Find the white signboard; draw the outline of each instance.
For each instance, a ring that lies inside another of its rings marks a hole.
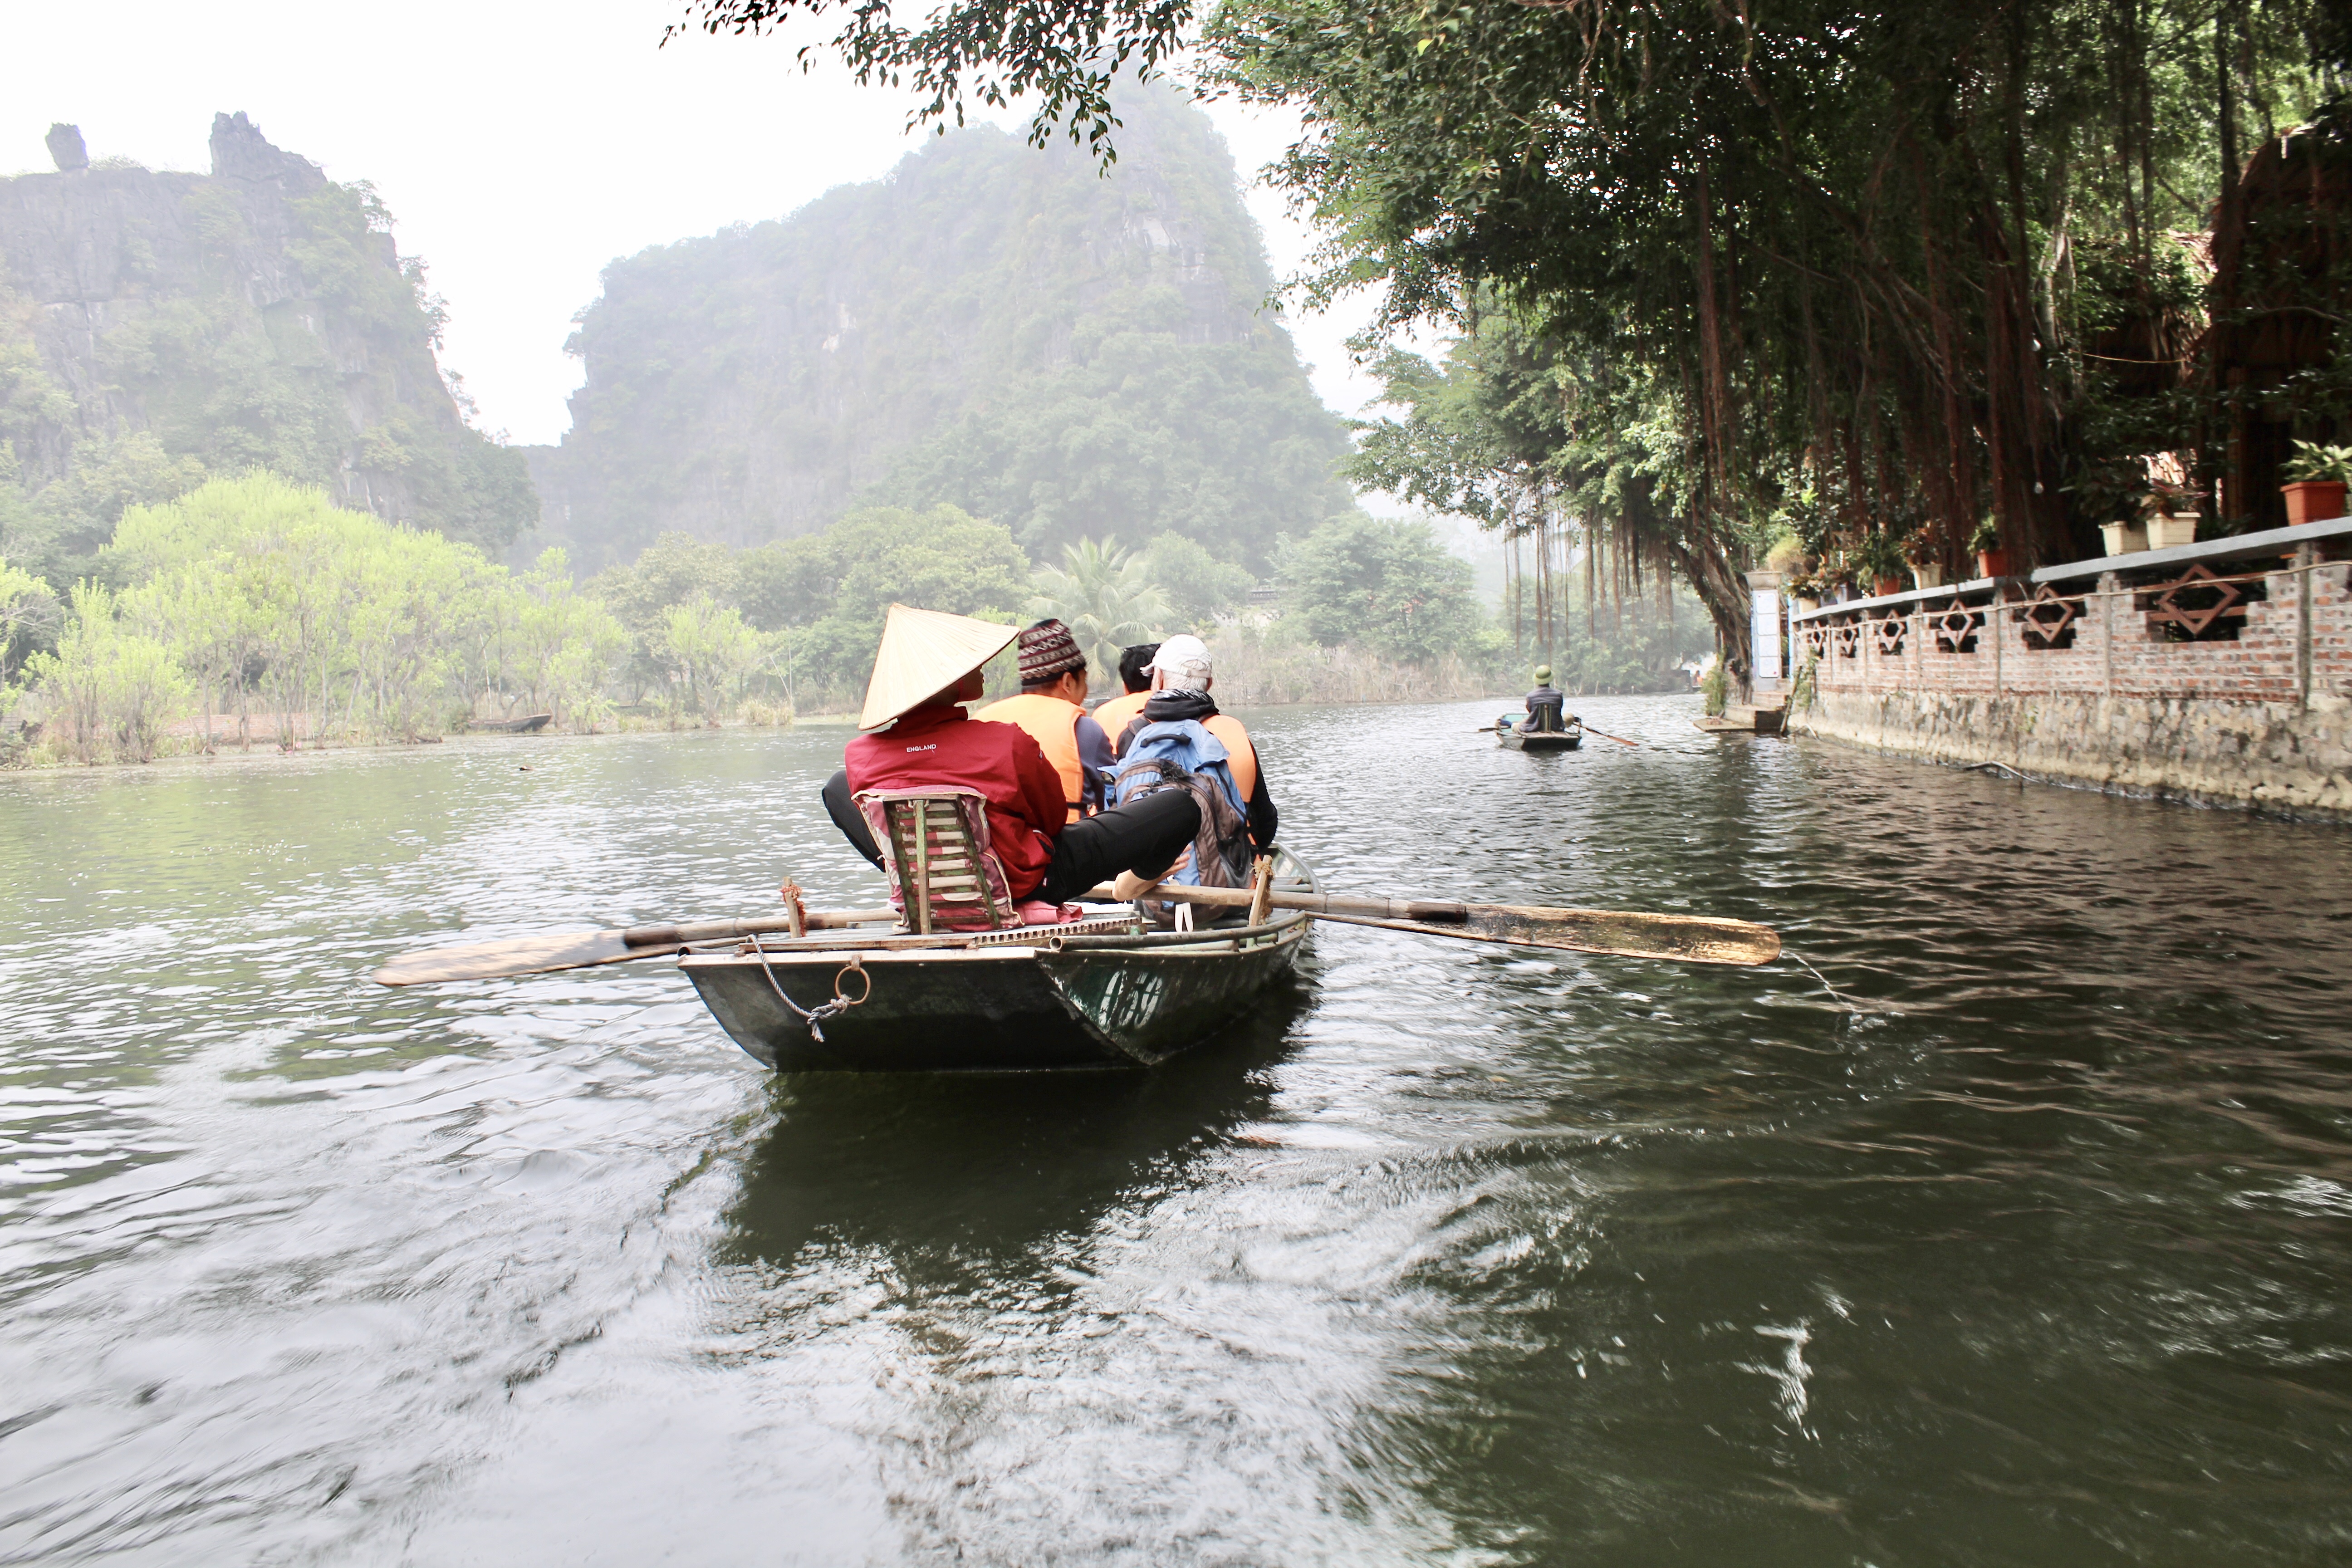
[[[1751,634],[1754,664],[1753,677],[1757,681],[1778,680],[1783,674],[1780,596],[1778,589],[1752,589]]]

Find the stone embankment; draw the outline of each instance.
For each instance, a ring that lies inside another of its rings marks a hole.
[[[2025,578],[1996,579],[1798,611],[1790,620],[1801,692],[1790,715],[1790,731],[1946,763],[2001,765],[2032,777],[2135,794],[2352,821],[2352,519],[2046,569]]]

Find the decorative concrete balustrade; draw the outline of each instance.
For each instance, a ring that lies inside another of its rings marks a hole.
[[[1823,605],[1789,617],[1793,666],[1810,673],[1811,702],[1791,714],[1790,730],[1935,760],[2002,763],[2026,773],[2130,791],[2352,816],[2352,517],[2169,549],[2072,563],[2032,574]]]
[[[2063,692],[2139,697],[2203,697],[2305,703],[2314,691],[2352,694],[2352,517],[2163,550],[2105,557],[2042,569],[2025,578],[1981,579],[1951,586],[1851,601],[1790,616],[1794,666],[1816,659],[1812,678],[1819,691]]]

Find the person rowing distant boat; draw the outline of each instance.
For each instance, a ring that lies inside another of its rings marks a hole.
[[[1178,634],[1157,647],[1150,662],[1152,690],[1138,714],[1126,724],[1114,739],[1114,749],[1124,756],[1134,737],[1150,725],[1196,721],[1226,749],[1231,773],[1246,816],[1249,839],[1260,854],[1272,849],[1278,826],[1278,813],[1269,795],[1257,750],[1245,727],[1236,719],[1221,713],[1212,695],[1213,667],[1207,647],[1196,637]]]
[[[1092,714],[1110,742],[1114,753],[1126,726],[1139,715],[1151,694],[1153,676],[1150,665],[1160,645],[1152,643],[1124,647],[1118,668],[1125,692],[1100,704]]]
[[[1051,920],[1055,908],[1123,871],[1157,880],[1192,841],[1200,826],[1200,809],[1190,793],[1170,790],[1072,822],[1061,779],[1034,738],[1017,724],[973,721],[961,706],[983,695],[982,666],[1016,638],[1013,627],[892,605],[859,721],[862,734],[845,746],[845,765],[820,792],[829,816],[858,852],[880,870],[884,857],[856,800],[861,792],[959,788],[975,791],[985,799],[991,849],[1002,865],[1011,894],[1025,920]]]
[[[1088,686],[1088,666],[1067,626],[1058,619],[1046,619],[1022,631],[1017,640],[1023,691],[972,713],[974,721],[1017,724],[1035,740],[1062,781],[1069,821],[1098,812],[1105,804],[1105,778],[1115,761],[1103,727],[1082,706]]]
[[[1566,729],[1564,694],[1551,686],[1552,668],[1548,665],[1535,667],[1532,674],[1538,685],[1525,698],[1525,709],[1529,717],[1526,728],[1538,733],[1559,733]]]

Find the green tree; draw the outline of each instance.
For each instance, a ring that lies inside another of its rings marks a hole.
[[[552,549],[543,552],[531,570],[517,584],[518,600],[513,616],[515,665],[533,709],[542,708],[590,733],[610,715],[611,706],[604,692],[622,658],[630,648],[629,633],[609,606],[576,587],[565,552]]]
[[[1328,647],[1350,643],[1403,663],[1428,664],[1449,653],[1477,660],[1492,651],[1495,637],[1473,593],[1471,567],[1436,543],[1426,523],[1376,519],[1360,513],[1333,519],[1283,551],[1280,565],[1289,608],[1315,641]]]
[[[713,721],[730,712],[740,693],[740,683],[761,656],[761,638],[733,606],[720,606],[706,593],[667,609],[662,630],[662,647],[676,674],[668,707],[673,723],[687,711],[703,712]]]
[[[1199,628],[1244,605],[1256,581],[1247,569],[1218,558],[1198,542],[1179,533],[1166,533],[1154,540],[1143,556],[1146,574],[1167,605],[1169,624],[1183,628]]]
[[[84,763],[95,763],[109,754],[121,761],[151,762],[163,729],[186,703],[193,688],[165,643],[121,623],[116,596],[102,584],[86,582],[76,585],[56,651],[33,655],[26,670],[50,695],[56,712],[65,721],[75,752]]]
[[[640,690],[649,687],[667,689],[678,672],[666,642],[670,609],[697,598],[730,597],[736,572],[731,552],[723,544],[699,541],[680,531],[664,532],[629,565],[610,567],[592,581],[588,591],[608,607],[630,639],[630,678]]]
[[[415,740],[436,730],[449,703],[560,688],[594,721],[600,684],[624,637],[611,615],[576,595],[559,558],[521,584],[473,547],[335,506],[324,491],[259,472],[209,482],[173,502],[126,510],[106,560],[131,584],[119,598],[122,624],[171,652],[198,686],[208,734],[216,699],[235,707],[240,741],[249,744],[255,710],[268,716],[281,746],[340,736]],[[60,683],[81,678],[50,665]]]
[[[1028,597],[1028,563],[1008,530],[942,504],[921,512],[898,508],[871,508],[850,513],[811,542],[819,556],[818,580],[826,586],[822,605],[811,618],[796,660],[798,677],[817,689],[846,700],[862,684],[872,664],[888,606],[892,602],[988,619],[1011,622]]]
[[[1169,610],[1144,563],[1109,543],[1084,539],[1065,548],[1063,566],[1040,570],[1034,578],[1034,595],[1028,608],[1034,616],[1059,618],[1067,626],[1091,667],[1092,678],[1098,681],[1115,673],[1124,647],[1158,638]]]

